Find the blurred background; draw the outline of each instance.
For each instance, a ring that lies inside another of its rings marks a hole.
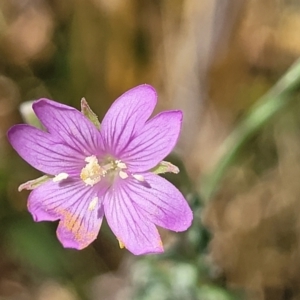
[[[300,299],[300,101],[298,93],[290,95],[295,99],[252,137],[241,150],[218,188],[218,192],[205,204],[200,195],[204,184],[202,180],[216,166],[224,140],[243,118],[253,103],[274,85],[287,69],[300,55],[300,0],[54,0],[0,0],[0,290],[0,299],[75,300],[79,299],[104,300],[174,300]],[[18,157],[6,140],[6,132],[13,124],[23,122],[19,109],[21,102],[45,97],[80,108],[80,99],[84,96],[101,120],[111,103],[121,94],[130,88],[143,83],[149,83],[157,89],[160,100],[155,112],[175,108],[184,110],[184,122],[181,137],[174,154],[168,159],[181,167],[180,175],[167,176],[186,196],[194,212],[194,224],[187,232],[179,234],[161,231],[166,251],[163,255],[155,256],[135,257],[121,248],[105,223],[97,240],[85,250],[79,251],[62,248],[55,236],[56,224],[48,222],[34,223],[26,208],[27,191],[20,193],[16,190],[20,184],[41,175]]]

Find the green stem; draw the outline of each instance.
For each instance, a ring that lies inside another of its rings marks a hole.
[[[209,201],[213,196],[217,190],[220,182],[229,166],[231,165],[239,151],[248,139],[252,136],[277,113],[290,102],[291,99],[295,99],[295,97],[291,97],[291,94],[295,92],[300,85],[300,58],[289,69],[277,83],[263,96],[259,99],[249,111],[243,120],[237,126],[227,138],[222,145],[222,154],[213,171],[205,178],[203,178],[203,182],[201,190],[201,194],[204,201]]]

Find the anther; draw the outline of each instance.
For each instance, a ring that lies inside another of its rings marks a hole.
[[[52,179],[53,181],[54,182],[59,182],[63,180],[68,178],[70,176],[66,173],[61,173],[57,175]]]

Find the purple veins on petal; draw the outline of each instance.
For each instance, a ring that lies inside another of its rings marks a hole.
[[[122,148],[124,148],[131,140],[141,130],[153,111],[157,101],[157,95],[155,89],[148,85],[144,84],[131,89],[119,97],[112,105],[106,114],[101,124],[101,130],[106,149],[111,155],[118,156]]]
[[[47,174],[56,175],[62,172],[72,172],[82,166],[81,161],[85,158],[80,152],[65,145],[64,142],[54,137],[48,133],[29,125],[20,124],[12,127],[8,132],[8,138],[13,148],[17,151],[20,156],[36,169]]]
[[[168,112],[163,112],[150,119],[139,133],[128,145],[122,152],[121,156],[132,172],[142,172],[150,169],[154,167],[164,159],[173,149],[178,139],[181,127],[182,119],[182,111],[166,111]]]
[[[28,209],[31,213],[35,221],[51,221],[60,220],[57,231],[57,235],[63,246],[72,248],[81,249],[89,245],[97,237],[102,221],[103,215],[101,199],[98,196],[99,191],[95,189],[86,187],[81,181],[60,183],[49,181],[31,192],[28,201]]]
[[[20,187],[33,189],[28,199],[28,209],[35,221],[59,221],[57,236],[63,246],[79,249],[86,247],[98,236],[104,214],[109,225],[119,241],[120,245],[125,247],[134,254],[160,253],[164,251],[156,225],[175,231],[187,230],[192,221],[192,213],[182,194],[169,182],[150,171],[159,173],[169,171],[178,172],[178,168],[168,163],[164,165],[162,161],[172,150],[176,143],[181,129],[182,111],[167,111],[150,118],[156,104],[157,96],[154,88],[148,85],[140,85],[126,92],[115,101],[105,116],[98,131],[93,121],[74,108],[46,99],[41,99],[33,103],[33,109],[44,127],[45,131],[26,125],[16,125],[8,131],[9,141],[20,156],[35,168],[45,173],[46,180],[41,183],[38,179],[25,183]]]
[[[33,108],[36,114],[48,132],[52,135],[61,139],[68,146],[75,149],[84,155],[99,154],[98,152],[103,148],[101,144],[102,142],[98,130],[93,123],[89,120],[79,111],[71,107],[46,99],[40,99],[33,104]]]
[[[133,205],[137,207],[144,217],[153,223],[161,227],[177,232],[186,230],[191,224],[193,217],[192,212],[184,197],[176,187],[163,178],[157,175],[149,173],[143,174],[145,180],[151,187],[150,189],[144,186],[139,184],[135,180],[130,179],[125,182],[123,182],[122,187],[127,196],[131,199]]]
[[[150,221],[145,218],[137,206],[135,206],[130,197],[123,189],[119,188],[114,192],[110,192],[106,193],[104,201],[104,211],[108,224],[113,232],[121,243],[124,246],[135,255],[163,252],[163,246],[159,234],[155,225]]]

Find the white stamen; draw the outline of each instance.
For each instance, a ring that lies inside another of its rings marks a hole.
[[[98,163],[98,162],[97,158],[93,155],[92,156],[86,157],[85,160],[87,163],[93,162],[94,164],[95,162]]]
[[[121,169],[126,169],[127,168],[126,164],[118,160],[117,162],[116,160],[117,167]]]
[[[61,173],[57,175],[53,178],[53,182],[59,182],[63,180],[68,178],[70,176],[66,173]]]
[[[128,178],[128,174],[127,173],[123,171],[119,171],[119,176],[123,179],[124,179]]]
[[[128,166],[120,160],[116,160],[110,157],[101,158],[99,162],[98,159],[94,154],[90,156],[85,158],[86,166],[81,170],[80,177],[86,185],[93,186],[99,182],[105,177],[108,182],[112,183],[116,177],[116,176],[120,176],[120,178],[125,179],[129,176],[125,170]]]
[[[99,199],[96,195],[92,200],[89,205],[88,210],[93,211],[95,208],[98,202]]]
[[[133,174],[132,176],[137,180],[141,182],[144,182],[145,180],[143,176],[139,174]]]

